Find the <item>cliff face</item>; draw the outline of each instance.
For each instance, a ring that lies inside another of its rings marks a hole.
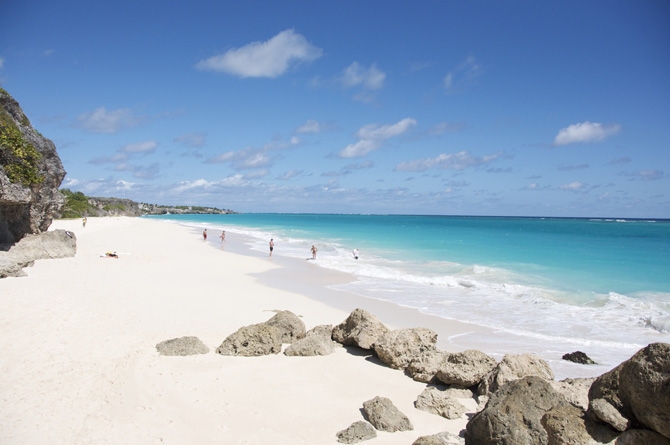
[[[17,102],[4,89],[0,88],[0,247],[4,251],[12,244],[17,242],[27,234],[36,234],[46,231],[50,225],[55,214],[64,203],[64,197],[58,190],[66,173],[59,158],[54,143],[35,130]]]

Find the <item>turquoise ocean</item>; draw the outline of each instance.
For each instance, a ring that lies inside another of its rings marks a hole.
[[[227,215],[166,215],[150,218],[170,221],[198,228],[207,227],[214,239],[225,229],[228,236],[243,235],[252,251],[267,253],[270,237],[275,241],[274,255],[305,259],[311,258],[310,247],[314,244],[319,249],[316,265],[353,274],[358,280],[334,288],[370,298],[385,300],[449,320],[459,320],[487,327],[517,339],[520,352],[524,347],[541,352],[544,345],[560,345],[567,352],[574,350],[592,351],[602,363],[614,366],[648,343],[658,341],[670,342],[670,220],[437,216],[304,214],[231,214]],[[360,260],[355,260],[352,254],[354,247],[360,251]]]

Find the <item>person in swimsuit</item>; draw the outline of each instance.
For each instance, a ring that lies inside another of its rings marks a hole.
[[[206,241],[207,237],[207,229],[204,229],[203,234],[203,240]]]
[[[269,243],[269,248],[270,252],[269,255],[271,258],[273,250],[274,246],[274,243],[272,238]]]
[[[318,250],[315,246],[316,245],[312,245],[311,250],[313,257],[314,261],[316,259],[316,255]]]

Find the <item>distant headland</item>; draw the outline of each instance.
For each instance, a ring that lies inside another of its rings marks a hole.
[[[220,209],[215,207],[193,206],[180,205],[174,206],[144,203],[139,203],[128,199],[109,197],[89,197],[80,192],[73,192],[68,189],[59,190],[65,197],[66,201],[55,218],[71,218],[117,216],[132,216],[174,214],[232,214],[239,213],[229,209]]]

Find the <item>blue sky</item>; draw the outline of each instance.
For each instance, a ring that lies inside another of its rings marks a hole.
[[[384,213],[551,216],[670,217],[670,4],[666,1],[350,1],[326,2],[288,1],[61,1],[5,0],[0,5],[0,82],[19,102],[35,127],[55,143],[68,175],[61,186],[93,195],[123,197],[149,203],[207,205],[247,212]]]

